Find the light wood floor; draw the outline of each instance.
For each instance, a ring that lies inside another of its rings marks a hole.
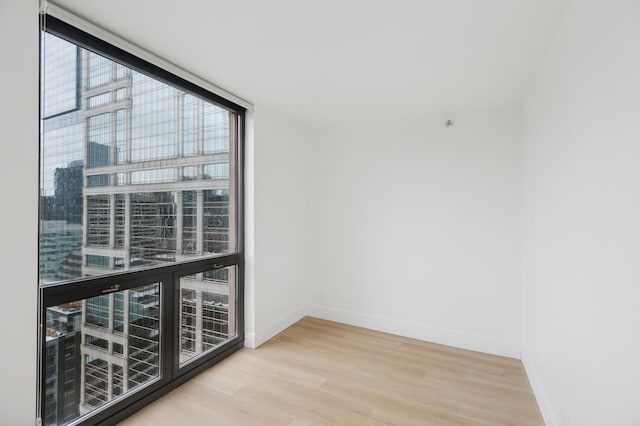
[[[125,426],[148,425],[327,425],[544,425],[520,360],[478,353],[391,335],[312,318],[305,318],[256,350],[244,349],[193,379],[123,422]]]

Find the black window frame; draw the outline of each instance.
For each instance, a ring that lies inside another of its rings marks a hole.
[[[160,283],[160,325],[161,329],[159,377],[138,389],[131,391],[123,398],[109,402],[70,424],[77,425],[102,425],[113,424],[122,420],[244,347],[245,334],[244,325],[244,145],[246,108],[237,104],[159,66],[145,60],[51,15],[43,14],[40,18],[40,30],[59,37],[169,85],[185,91],[234,113],[237,117],[236,186],[229,191],[235,191],[236,252],[204,256],[196,259],[125,271],[94,277],[81,278],[48,285],[39,285],[39,369],[38,418],[44,419],[46,380],[44,372],[44,364],[46,357],[46,336],[44,323],[47,308],[65,303],[110,293],[116,289],[120,291],[156,282]],[[183,275],[236,266],[236,336],[224,343],[180,366],[179,361],[179,300],[179,277]],[[39,162],[43,158],[39,153]]]

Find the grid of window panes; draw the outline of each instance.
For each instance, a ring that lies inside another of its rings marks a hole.
[[[106,247],[109,245],[110,228],[110,199],[109,195],[94,195],[86,197],[87,220],[85,222],[87,242],[87,246]]]
[[[40,196],[40,286],[86,277],[92,277],[217,254],[233,253],[237,248],[235,197],[237,114],[47,33],[42,33],[42,90]],[[46,387],[43,418],[45,424],[66,424],[137,387],[148,383],[159,376],[160,306],[160,283],[88,298],[69,305],[47,308],[47,317],[61,311],[73,327],[65,329],[48,320],[46,356],[43,362]],[[211,273],[201,273],[183,287],[185,337],[191,320],[192,343],[183,342],[183,351],[191,356],[209,350],[237,335],[235,328],[235,272],[211,279]],[[212,285],[203,292],[203,283]],[[189,299],[197,300],[189,309]]]
[[[237,271],[236,267],[226,267],[180,277],[179,282],[180,306],[180,363],[184,364],[199,355],[211,350],[235,336],[237,332],[234,324],[236,302],[235,293],[235,284]]]
[[[44,361],[47,387],[45,424],[64,424],[126,393],[159,377],[160,293],[160,283],[155,283],[117,292],[47,308],[47,356]],[[62,391],[59,383],[64,383]]]
[[[45,370],[46,381],[45,386],[45,416],[44,420],[46,424],[65,424],[77,418],[79,411],[80,373],[80,349],[81,330],[81,302],[72,302],[66,304],[49,308],[46,314],[46,341]]]
[[[43,104],[43,117],[51,117],[63,113],[79,109],[79,104],[78,81],[80,77],[79,74],[79,48],[73,44],[67,43],[60,43],[58,38],[45,37],[42,53],[43,85],[43,94],[46,101]]]
[[[88,299],[84,304],[86,313],[83,323],[93,327],[109,328],[110,304],[110,296],[106,295],[102,295]]]
[[[229,248],[229,198],[228,191],[224,190],[208,190],[203,192],[204,201],[203,204],[203,213],[205,226],[204,235],[204,245],[203,250],[208,253],[221,253],[228,252]]]
[[[234,184],[236,163],[231,141],[236,139],[237,115],[232,112],[51,35],[44,33],[43,74],[43,104],[45,113],[42,118],[41,205],[41,285],[76,277],[101,275],[120,269],[128,269],[189,259],[210,254],[230,253],[236,248]]]
[[[182,215],[182,239],[183,243],[182,248],[182,252],[186,254],[191,254],[196,253],[197,233],[197,210],[196,191],[184,191],[181,195],[183,208],[181,213]]]

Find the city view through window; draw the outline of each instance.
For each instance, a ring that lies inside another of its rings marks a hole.
[[[41,113],[39,279],[40,287],[63,286],[78,280],[237,252],[237,162],[238,114],[48,33],[42,32],[41,69]],[[42,420],[45,425],[65,425],[161,377],[162,298],[175,297],[179,335],[175,336],[180,366],[236,336],[236,266],[218,267],[177,277],[175,295],[163,291],[164,282],[146,282],[120,289],[118,284],[102,294],[47,307],[44,327]]]

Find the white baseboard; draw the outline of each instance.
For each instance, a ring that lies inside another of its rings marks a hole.
[[[256,348],[264,343],[307,315],[322,319],[328,320],[407,337],[485,353],[521,359],[530,384],[544,420],[547,426],[555,426],[559,425],[539,378],[528,357],[524,346],[520,347],[517,341],[508,341],[482,336],[478,336],[453,330],[358,313],[317,306],[311,306],[305,304],[293,310],[254,332],[248,332],[245,336],[245,347]]]
[[[256,348],[255,343],[255,333],[253,332],[246,332],[245,335],[244,346],[248,348]]]
[[[290,326],[304,317],[308,315],[309,306],[304,304],[264,326],[260,327],[256,327],[256,331],[246,333],[245,338],[245,347],[254,348],[258,347]]]
[[[520,358],[520,342],[502,340],[484,336],[479,336],[453,330],[397,320],[370,315],[357,313],[319,306],[309,306],[308,315],[319,318],[397,335],[470,350],[514,358]]]
[[[544,420],[546,426],[558,426],[559,423],[554,413],[551,405],[537,373],[530,359],[524,346],[521,347],[521,360],[536,400]]]

